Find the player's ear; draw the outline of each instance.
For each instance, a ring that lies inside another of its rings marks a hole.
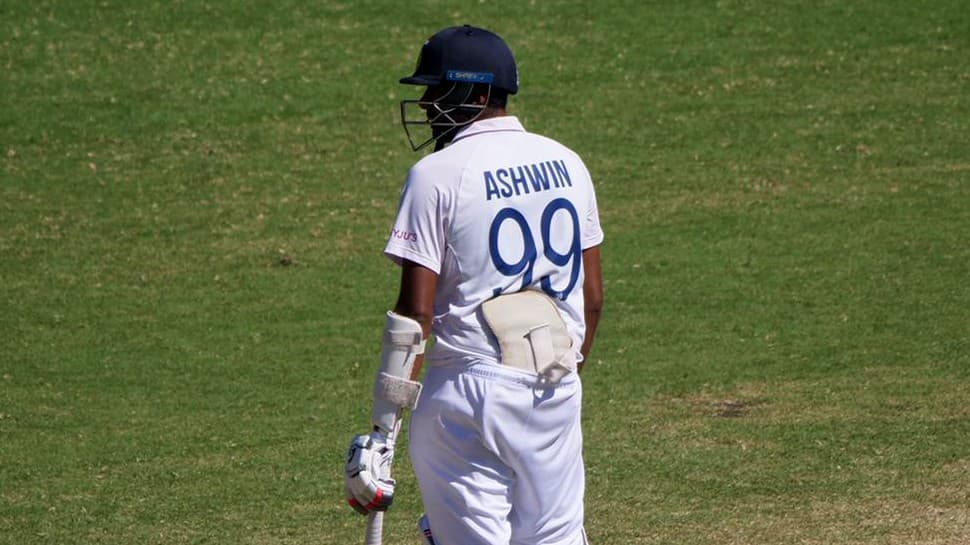
[[[476,84],[474,88],[475,99],[475,103],[479,105],[487,105],[487,101],[489,100],[489,87],[484,85],[480,85]]]

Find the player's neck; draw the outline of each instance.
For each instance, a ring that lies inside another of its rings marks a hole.
[[[476,119],[476,121],[480,121],[486,119],[506,116],[508,115],[506,110],[504,107],[490,106],[485,108],[482,112]]]

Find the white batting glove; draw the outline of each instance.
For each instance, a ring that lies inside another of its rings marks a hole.
[[[384,511],[392,504],[395,482],[390,476],[390,472],[393,459],[394,442],[382,433],[376,431],[366,435],[358,435],[353,438],[349,447],[345,469],[345,490],[348,502],[356,511],[365,515],[373,511]]]

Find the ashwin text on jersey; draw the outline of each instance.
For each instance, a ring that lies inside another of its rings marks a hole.
[[[555,160],[485,171],[483,175],[486,200],[505,198],[563,187],[572,187],[572,181],[564,160]]]

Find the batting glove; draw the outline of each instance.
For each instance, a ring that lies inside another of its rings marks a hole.
[[[384,511],[392,504],[395,482],[390,476],[394,446],[393,441],[388,439],[384,434],[375,431],[367,435],[358,435],[353,438],[349,447],[345,469],[345,490],[349,505],[364,516],[372,511]]]

